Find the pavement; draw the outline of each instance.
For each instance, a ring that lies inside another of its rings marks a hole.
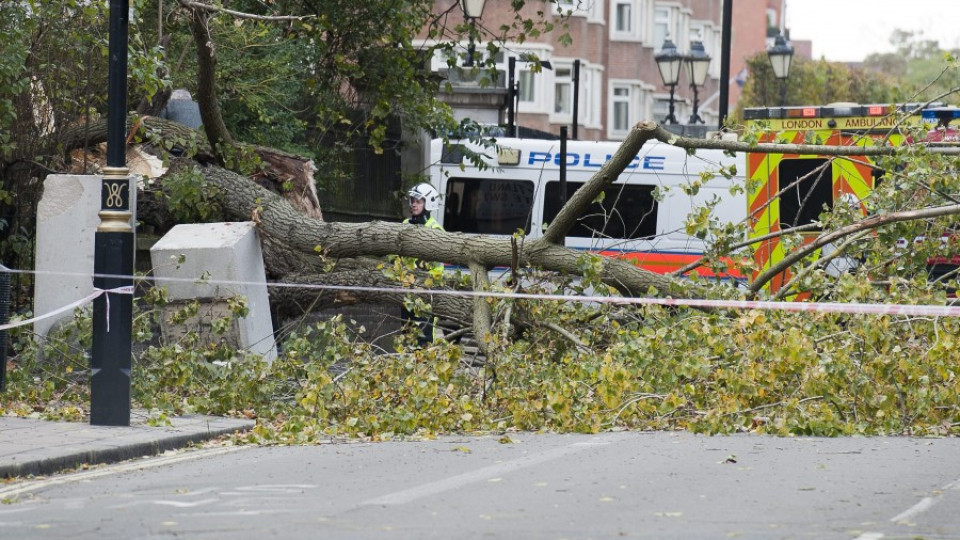
[[[169,425],[159,426],[147,425],[147,415],[132,413],[130,426],[93,426],[88,423],[65,422],[7,416],[0,416],[0,479],[33,475],[48,475],[85,465],[112,463],[145,456],[155,456],[167,451],[179,449],[224,435],[252,429],[256,423],[252,420],[196,415],[170,417]]]

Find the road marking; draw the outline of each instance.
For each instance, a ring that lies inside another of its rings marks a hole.
[[[180,508],[191,508],[217,502],[219,500],[214,498],[212,499],[205,499],[197,501],[184,501],[162,500],[156,500],[148,501],[148,504],[150,504]]]
[[[928,497],[924,497],[924,498],[907,510],[891,518],[890,521],[896,523],[901,523],[914,516],[921,514],[933,506],[934,506],[935,502],[934,498]]]
[[[234,452],[247,448],[242,446],[232,446],[207,449],[193,450],[173,455],[146,459],[106,466],[92,470],[65,474],[37,480],[22,482],[0,490],[0,500],[7,499],[30,492],[54,486],[78,482],[111,475],[165,466],[197,459],[217,456]]]
[[[191,517],[233,517],[262,516],[288,514],[298,512],[297,510],[240,510],[236,511],[199,512],[193,512],[187,515]]]
[[[605,446],[623,439],[617,436],[616,440],[596,440],[589,442],[575,443],[537,454],[525,456],[514,460],[500,463],[426,484],[371,499],[361,502],[359,506],[380,505],[399,505],[408,503],[422,498],[457,489],[468,484],[494,479],[504,474],[512,472],[593,448]]]
[[[944,493],[952,490],[956,490],[960,489],[960,478],[948,484],[941,489],[939,494],[931,497],[925,497],[908,509],[893,517],[889,521],[896,524],[909,524],[908,520],[925,512],[941,501]],[[883,533],[868,532],[862,534],[853,540],[879,540],[885,536]]]
[[[219,495],[224,496],[248,496],[252,494],[292,494],[296,495],[301,494],[309,489],[317,489],[319,486],[315,484],[267,484],[263,485],[243,486],[233,488],[233,490],[220,492]]]
[[[912,507],[890,519],[890,521],[899,524],[926,511],[942,500],[943,493],[956,489],[960,486],[960,480],[956,480],[943,487],[940,493],[932,497],[925,497]]]

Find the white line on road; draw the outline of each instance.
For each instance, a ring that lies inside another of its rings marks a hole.
[[[907,510],[891,518],[890,521],[896,523],[902,523],[924,512],[932,507],[940,501],[943,493],[960,487],[960,480],[956,480],[943,487],[940,493],[932,497],[925,497],[916,504]]]
[[[493,465],[412,488],[396,492],[362,502],[359,506],[378,505],[399,505],[408,503],[421,498],[460,488],[465,485],[498,477],[503,474],[539,464],[589,449],[607,445],[623,439],[607,440],[612,437],[605,437],[603,441],[595,439],[589,442],[576,443],[537,454],[525,456],[517,459]]]
[[[924,498],[907,510],[897,515],[890,519],[891,522],[898,523],[904,522],[910,518],[924,512],[933,506],[936,502],[934,498],[928,497],[924,497]]]
[[[210,499],[206,499],[195,501],[184,501],[162,500],[153,500],[147,502],[150,504],[165,506],[170,506],[178,508],[191,508],[217,502],[219,499],[214,498]]]
[[[207,449],[193,450],[168,456],[139,460],[113,465],[109,465],[97,469],[54,476],[38,480],[22,482],[0,490],[0,500],[8,499],[26,493],[53,486],[72,483],[127,472],[170,465],[181,462],[230,453],[246,448],[241,446],[232,446]]]
[[[960,478],[944,486],[939,494],[931,497],[925,497],[910,508],[891,518],[889,521],[896,524],[909,524],[909,520],[923,513],[931,508],[941,500],[943,493],[952,490],[960,489]],[[861,534],[853,540],[878,540],[886,536],[882,533],[869,532]]]

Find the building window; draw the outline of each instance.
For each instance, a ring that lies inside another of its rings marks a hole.
[[[564,115],[568,115],[572,114],[573,87],[572,72],[572,68],[565,67],[563,68],[557,67],[554,80],[555,91],[554,100],[554,113]]]
[[[590,21],[603,22],[603,16],[604,0],[556,0],[556,6],[553,10],[562,15],[569,14],[575,16],[587,17]]]
[[[646,0],[614,0],[611,4],[611,22],[610,26],[611,30],[611,39],[628,40],[638,40],[643,38],[646,33],[644,29],[647,18],[644,14],[646,10]]]
[[[688,27],[691,10],[682,8],[678,3],[663,4],[657,3],[654,9],[653,16],[653,45],[656,49],[660,48],[665,40],[669,37],[680,49],[684,49],[688,39]]]
[[[518,98],[520,102],[527,102],[527,103],[535,101],[535,84],[534,75],[531,71],[523,69],[517,69],[515,76],[517,77],[518,87]]]
[[[615,3],[615,30],[620,33],[632,34],[633,30],[633,15],[632,10],[633,6],[631,1],[620,0]]]
[[[589,68],[585,65],[581,65],[580,78],[580,90],[579,92],[580,104],[578,112],[580,122],[586,125],[593,125],[599,122],[600,114],[600,99],[593,97],[601,95],[597,88],[602,78],[599,72],[596,68]]]
[[[611,128],[614,133],[624,133],[629,130],[630,126],[631,106],[631,88],[628,86],[614,86],[612,93],[611,105],[612,113]]]
[[[550,122],[563,124],[572,122],[575,93],[578,101],[576,122],[581,126],[597,128],[602,126],[601,110],[604,104],[603,93],[601,88],[602,80],[602,69],[581,59],[579,74],[579,84],[575,87],[573,61],[554,59],[553,86],[554,84],[553,102],[549,103],[551,116]]]
[[[663,122],[669,114],[669,96],[665,95],[658,95],[654,97],[652,112],[654,121]],[[682,116],[676,110],[679,104],[675,99],[674,103],[675,107],[674,116],[678,118]]]
[[[719,43],[719,32],[710,21],[690,21],[689,38],[691,43],[696,40],[701,41],[707,54],[711,56],[712,60],[709,66],[708,73],[710,77],[719,78],[719,73],[720,63],[718,59],[720,58]]]
[[[654,9],[653,26],[653,41],[655,48],[659,49],[668,36],[675,37],[670,35],[671,21],[671,9],[667,7],[657,7]]]

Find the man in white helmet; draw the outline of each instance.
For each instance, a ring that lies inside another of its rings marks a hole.
[[[433,218],[431,214],[439,209],[439,194],[435,188],[427,183],[422,183],[415,186],[408,192],[411,216],[403,222],[418,225],[422,225],[431,228],[442,229],[442,226]]]
[[[444,229],[437,220],[433,218],[431,214],[439,209],[439,193],[434,187],[427,183],[421,183],[410,189],[408,193],[411,217],[404,220],[404,224],[412,224],[429,228]],[[416,316],[411,310],[401,307],[401,320],[417,325],[420,331],[418,342],[421,347],[427,345],[436,338],[436,319]]]

